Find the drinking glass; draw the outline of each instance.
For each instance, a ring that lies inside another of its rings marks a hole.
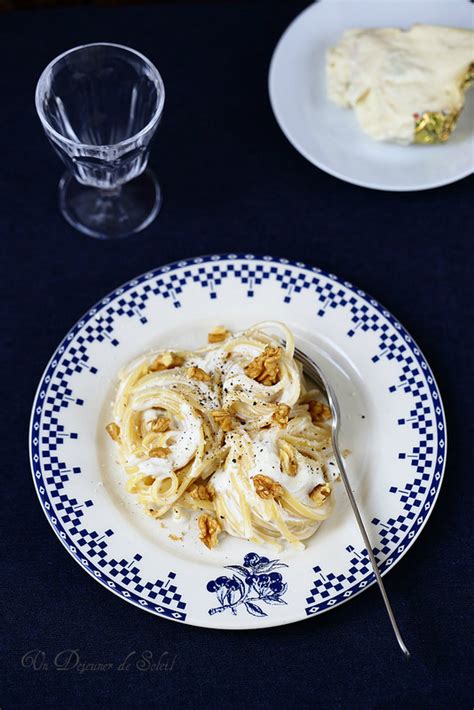
[[[74,48],[55,58],[42,73],[36,88],[36,108],[48,139],[68,169],[59,184],[59,201],[61,212],[71,225],[90,236],[105,239],[123,237],[142,230],[151,223],[158,213],[161,205],[161,190],[153,172],[147,168],[149,144],[161,119],[165,95],[163,81],[157,69],[145,56],[128,47],[107,43],[95,43]]]

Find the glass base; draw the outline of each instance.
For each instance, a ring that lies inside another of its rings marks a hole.
[[[80,184],[69,172],[62,177],[59,186],[59,198],[60,210],[67,221],[76,229],[90,236],[101,239],[113,239],[125,237],[145,229],[156,217],[160,209],[162,200],[160,187],[153,172],[148,168],[141,176],[113,190],[104,190]]]

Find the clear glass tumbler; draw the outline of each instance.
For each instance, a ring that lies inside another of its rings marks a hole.
[[[158,214],[161,204],[161,189],[153,173],[147,166],[149,144],[161,119],[165,95],[163,81],[156,67],[143,55],[128,47],[107,43],[96,43],[73,48],[54,59],[42,73],[36,88],[36,108],[48,139],[68,169],[59,184],[59,200],[61,212],[71,225],[90,236],[105,239],[123,237],[144,229]]]

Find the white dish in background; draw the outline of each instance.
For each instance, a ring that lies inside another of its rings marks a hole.
[[[312,163],[333,176],[360,186],[391,191],[412,191],[433,188],[454,182],[472,173],[474,165],[474,88],[467,92],[466,103],[456,129],[446,144],[429,146],[421,145],[402,146],[374,141],[363,133],[352,110],[341,108],[331,102],[326,94],[325,61],[326,50],[337,43],[344,31],[351,28],[388,27],[408,27],[416,23],[445,25],[473,29],[473,5],[466,0],[321,0],[306,9],[290,24],[277,45],[271,63],[269,75],[270,100],[276,118],[284,134],[297,150]]]
[[[338,606],[375,583],[369,560],[342,484],[335,484],[335,509],[301,552],[287,547],[281,551],[223,535],[217,547],[209,551],[198,539],[194,527],[178,542],[168,537],[183,532],[183,523],[165,519],[165,525],[146,515],[136,499],[125,491],[126,474],[116,462],[117,449],[106,433],[118,370],[135,357],[153,348],[192,348],[203,343],[210,328],[221,323],[233,331],[273,317],[287,323],[296,335],[296,344],[319,363],[335,387],[342,411],[341,447],[350,449],[346,468],[383,573],[395,565],[419,535],[437,499],[445,466],[446,438],[444,415],[438,389],[425,359],[408,333],[379,303],[351,285],[316,268],[269,257],[218,255],[187,260],[158,268],[123,285],[90,309],[65,337],[44,372],[33,404],[30,433],[30,450],[33,478],[41,505],[55,533],[76,561],[96,580],[122,598],[158,616],[200,626],[238,629],[289,624]],[[239,589],[224,586],[236,573]],[[264,600],[272,583],[271,599]]]

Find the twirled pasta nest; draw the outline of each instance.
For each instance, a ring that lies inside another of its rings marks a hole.
[[[221,325],[208,334],[209,345],[196,351],[156,351],[139,357],[120,373],[112,420],[106,429],[119,446],[120,461],[127,473],[127,490],[136,496],[150,515],[160,518],[176,507],[197,513],[197,526],[200,538],[209,549],[217,545],[221,531],[253,542],[278,544],[284,540],[300,547],[332,510],[332,476],[328,464],[333,466],[330,431],[330,411],[318,390],[307,390],[300,365],[294,358],[294,336],[284,324],[266,321],[233,335]],[[283,340],[267,332],[281,334]]]

